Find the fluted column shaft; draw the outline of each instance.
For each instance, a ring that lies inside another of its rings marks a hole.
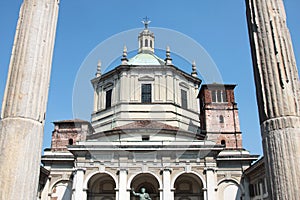
[[[58,13],[58,0],[24,0],[20,10],[10,63],[5,92],[2,107],[0,129],[0,199],[12,200],[19,199],[29,200],[36,199],[38,182],[44,122],[46,109],[54,43]]]
[[[286,24],[286,16],[282,0],[246,0],[247,10],[247,15],[255,79],[257,98],[258,103],[262,137],[269,191],[272,200],[294,200],[298,199],[300,180],[300,121],[299,88],[299,79],[290,34]]]

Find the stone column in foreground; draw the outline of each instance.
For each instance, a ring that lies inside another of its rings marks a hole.
[[[248,23],[253,63],[257,97],[261,127],[261,130],[268,182],[268,187],[272,200],[294,200],[299,199],[300,189],[300,137],[299,80],[290,34],[286,24],[286,16],[282,0],[246,0]]]
[[[59,0],[24,0],[19,15],[10,63],[5,92],[2,107],[0,127],[0,199],[11,200],[21,199],[26,200],[36,199],[38,183],[44,123],[50,76],[54,43],[58,13]]]

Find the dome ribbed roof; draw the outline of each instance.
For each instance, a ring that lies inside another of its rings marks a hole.
[[[160,58],[154,54],[149,52],[141,52],[143,53],[139,53],[128,61],[128,65],[163,65],[165,64],[164,60]]]

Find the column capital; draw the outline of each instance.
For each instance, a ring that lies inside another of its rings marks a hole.
[[[74,169],[76,170],[74,171],[84,171],[85,173],[86,169],[87,168],[78,167]]]
[[[173,170],[172,168],[161,168],[161,173],[163,173],[165,171],[169,171],[171,174]]]
[[[75,174],[76,176],[77,172],[82,171],[84,174],[86,170],[86,168],[74,168],[73,173],[74,176]]]
[[[128,173],[128,169],[126,168],[120,168],[117,170],[117,174],[118,174],[122,171],[125,171],[127,175]]]
[[[211,171],[216,172],[217,170],[217,168],[215,167],[205,167],[204,170],[204,172]]]

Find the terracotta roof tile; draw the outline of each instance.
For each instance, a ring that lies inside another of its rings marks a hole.
[[[91,123],[89,122],[84,120],[78,119],[72,119],[68,120],[63,120],[52,122],[55,123]]]
[[[131,129],[147,128],[148,129],[162,129],[173,130],[177,130],[180,128],[172,126],[159,122],[150,120],[139,120],[141,121],[136,121],[122,126],[116,127],[113,130]]]

